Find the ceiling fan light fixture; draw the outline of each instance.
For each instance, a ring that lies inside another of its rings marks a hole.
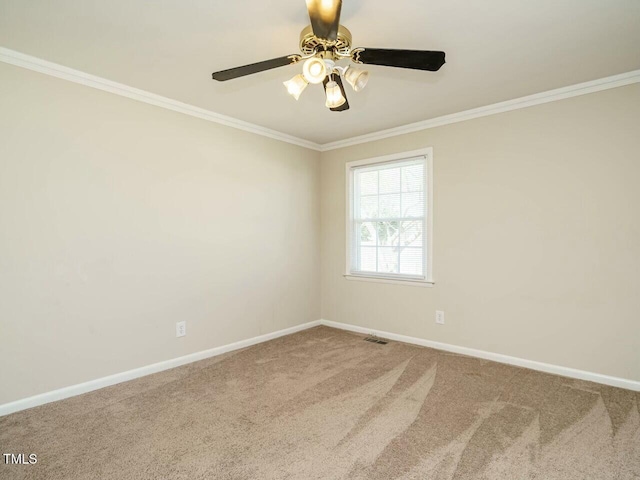
[[[322,83],[327,74],[327,67],[324,60],[316,57],[312,57],[305,61],[303,68],[303,75],[307,82],[311,83],[316,84]]]
[[[213,72],[212,79],[221,82],[295,64],[302,64],[302,72],[284,83],[289,93],[297,100],[309,84],[323,84],[326,96],[326,106],[337,112],[348,111],[350,107],[343,82],[348,82],[355,92],[361,91],[368,84],[369,72],[356,67],[356,65],[370,65],[436,72],[445,64],[445,52],[433,50],[414,50],[359,47],[353,48],[351,32],[340,23],[343,0],[306,0],[310,24],[303,28],[300,33],[298,45],[300,53],[293,54]],[[343,66],[335,64],[349,59],[354,65]],[[389,95],[388,91],[382,94]]]
[[[350,65],[345,68],[344,74],[344,78],[351,86],[355,92],[361,91],[366,85],[368,81],[369,76],[369,72],[360,69]]]
[[[307,80],[300,73],[289,80],[282,83],[287,89],[288,93],[294,97],[297,100],[308,85]]]
[[[325,104],[327,108],[337,108],[343,105],[347,101],[343,94],[339,86],[335,81],[332,80],[326,83],[326,102]]]

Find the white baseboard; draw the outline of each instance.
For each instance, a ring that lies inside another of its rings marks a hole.
[[[212,357],[321,325],[364,334],[369,334],[393,340],[494,361],[544,372],[603,384],[636,391],[640,391],[640,382],[632,380],[609,376],[500,354],[454,345],[342,323],[322,319],[314,321],[244,340],[157,363],[48,392],[12,402],[0,405],[0,416],[86,393],[95,390]]]
[[[321,319],[319,324],[339,329],[365,334],[373,335],[391,340],[428,347],[436,349],[494,361],[567,377],[594,382],[635,391],[640,391],[640,382],[571,368],[554,365],[486,351],[454,345],[388,332]]]
[[[0,416],[86,393],[95,390],[141,377],[226,353],[314,327],[320,325],[320,321],[314,321],[269,333],[244,340],[153,364],[78,384],[62,388],[23,399],[0,405]]]

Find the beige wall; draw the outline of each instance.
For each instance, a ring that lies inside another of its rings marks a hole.
[[[322,252],[322,317],[326,319],[640,381],[640,85],[634,85],[323,153],[321,166]],[[345,162],[420,148],[434,147],[434,288],[423,288],[345,280]],[[446,311],[446,324],[440,327],[434,323],[435,309]]]
[[[215,124],[1,63],[0,66],[0,276],[0,404],[10,401],[319,319],[319,153]],[[187,320],[187,337],[175,337],[175,321]]]
[[[321,154],[0,63],[0,364],[0,404],[325,317],[326,319],[606,374],[640,381],[640,188],[640,85],[634,85]],[[425,288],[344,280],[345,232],[344,164],[348,161],[433,146],[434,150],[434,288]],[[175,338],[175,321],[187,320],[188,336]],[[434,325],[435,309],[446,311],[445,326]]]

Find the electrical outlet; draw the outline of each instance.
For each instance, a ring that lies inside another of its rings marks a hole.
[[[176,337],[181,337],[186,335],[186,321],[181,321],[176,323]]]
[[[435,319],[436,324],[444,324],[445,322],[444,311],[436,311],[436,321]]]

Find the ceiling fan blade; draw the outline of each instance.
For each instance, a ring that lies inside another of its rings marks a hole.
[[[411,50],[389,49],[364,48],[355,50],[352,55],[352,60],[356,63],[368,64],[386,66],[421,70],[436,71],[440,69],[445,62],[445,53],[441,51],[431,51]]]
[[[338,107],[330,108],[331,111],[345,111],[349,109],[349,105],[345,90],[340,75],[332,74],[324,78],[323,85],[326,93],[326,86],[329,81],[329,77],[337,83],[341,91],[343,96],[345,99],[345,103]]]
[[[306,0],[309,15],[313,32],[316,37],[329,41],[336,41],[337,37],[341,10],[342,0]]]
[[[224,81],[237,78],[248,75],[296,63],[301,60],[301,55],[293,55],[285,56],[251,64],[212,73],[212,79],[220,81]]]

